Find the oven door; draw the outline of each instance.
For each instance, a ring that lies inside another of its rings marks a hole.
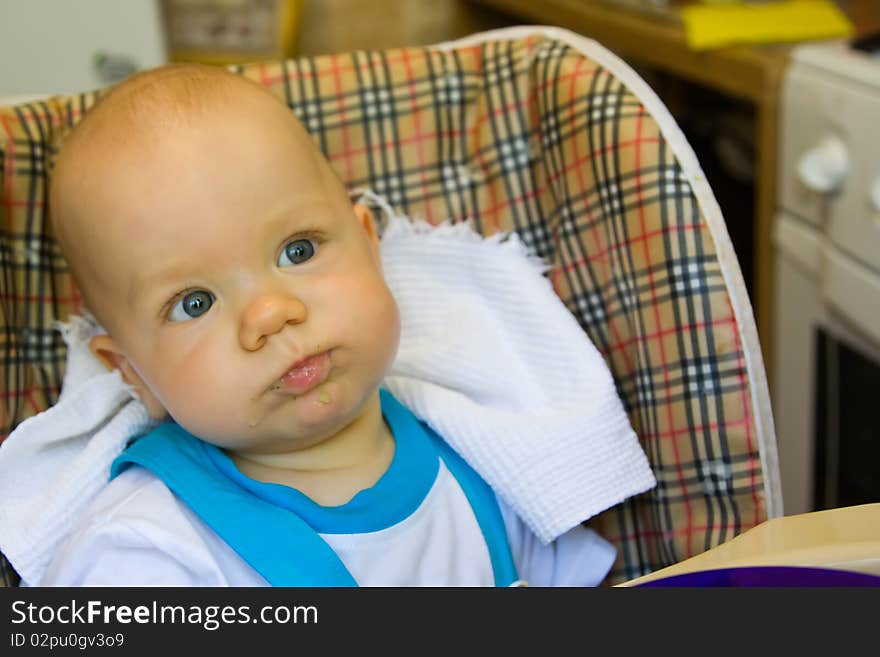
[[[784,212],[777,217],[774,230],[776,289],[774,352],[774,404],[785,515],[821,509],[880,501],[880,275],[840,251],[814,226]]]

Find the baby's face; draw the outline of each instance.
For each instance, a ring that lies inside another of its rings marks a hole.
[[[118,157],[112,169],[137,173],[112,176],[96,195],[92,213],[101,229],[95,237],[102,254],[103,307],[112,314],[113,336],[143,381],[171,417],[190,432],[214,444],[243,452],[270,453],[318,442],[352,422],[372,398],[395,354],[399,336],[398,311],[381,273],[377,239],[370,215],[360,207],[353,208],[343,190],[290,132],[284,107],[274,109],[258,102],[253,107],[244,102],[205,119],[196,130],[178,131],[173,141]]]

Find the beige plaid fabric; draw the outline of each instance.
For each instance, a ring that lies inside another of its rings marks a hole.
[[[711,231],[677,157],[640,99],[605,67],[565,43],[541,34],[442,48],[417,48],[320,56],[238,69],[287,101],[348,186],[373,188],[406,214],[433,222],[471,218],[480,232],[514,231],[553,266],[549,274],[556,290],[605,358],[659,482],[656,489],[615,507],[590,523],[620,549],[609,583],[619,582],[676,562],[730,539],[767,518],[751,380],[746,367],[742,331],[736,320]],[[97,98],[91,93],[0,109],[0,324],[1,436],[57,399],[65,365],[65,344],[49,324],[82,309],[62,255],[47,227],[47,182],[58,139]]]

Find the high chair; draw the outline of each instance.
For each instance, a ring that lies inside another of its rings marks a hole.
[[[657,487],[592,519],[589,524],[617,546],[620,554],[606,583],[620,583],[696,556],[782,513],[776,446],[767,385],[750,304],[721,212],[689,144],[660,100],[629,66],[598,44],[566,30],[547,27],[522,27],[494,31],[430,47],[327,55],[236,68],[283,98],[304,124],[349,188],[372,188],[405,214],[431,222],[471,220],[484,235],[512,230],[553,267],[548,274],[556,291],[605,358],[658,481]],[[0,260],[0,308],[3,396],[0,406],[0,436],[5,437],[18,423],[56,402],[65,369],[65,344],[50,322],[82,311],[80,298],[47,224],[48,181],[59,139],[100,96],[100,91],[0,108]],[[14,585],[17,576],[7,566],[5,582]]]

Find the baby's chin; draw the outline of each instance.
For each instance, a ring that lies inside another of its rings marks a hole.
[[[357,419],[374,399],[379,400],[373,394],[378,388],[371,390],[365,395],[353,395],[337,382],[330,380],[301,395],[286,394],[279,391],[270,393],[277,397],[273,404],[255,406],[248,416],[238,419],[233,425],[211,426],[195,423],[189,423],[195,431],[182,422],[181,426],[194,435],[225,450],[244,454],[248,452],[265,454],[280,453],[311,447],[337,434]]]
[[[289,419],[289,424],[285,424],[283,428],[294,427],[290,434],[300,442],[318,442],[334,435],[349,426],[365,413],[369,404],[378,402],[378,397],[374,394],[378,389],[377,385],[364,390],[352,390],[345,380],[330,379],[304,394],[290,400],[279,408],[280,415]]]

